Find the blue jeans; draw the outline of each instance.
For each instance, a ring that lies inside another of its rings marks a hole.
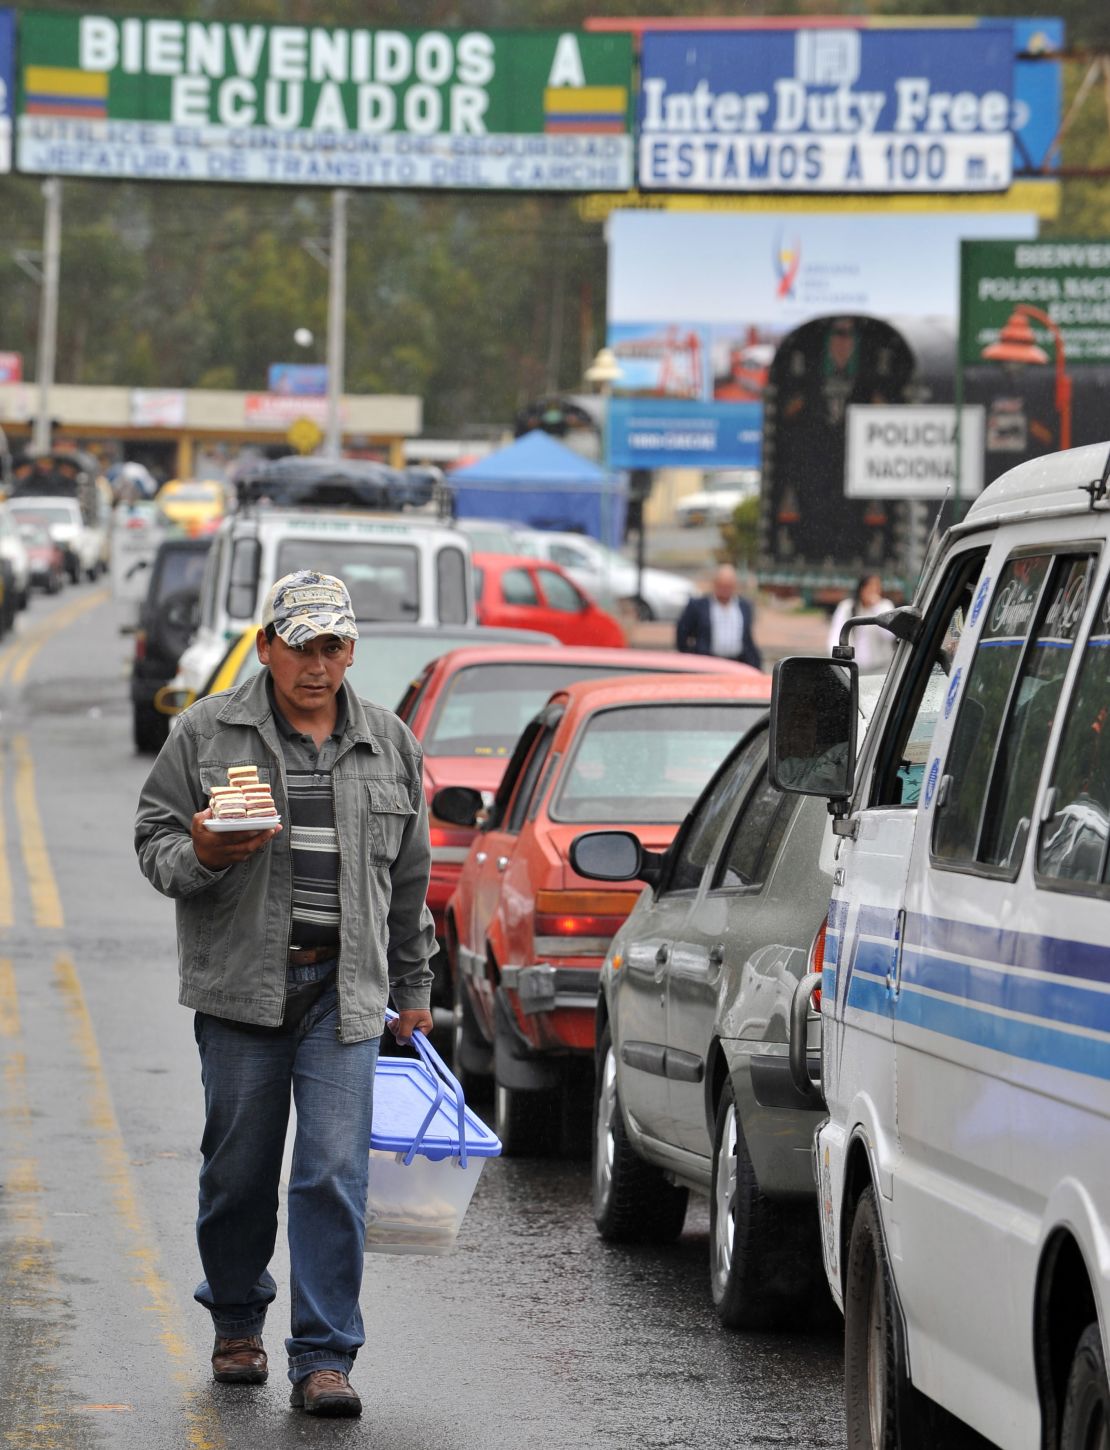
[[[218,1337],[259,1335],[277,1288],[268,1268],[276,1242],[279,1180],[292,1090],[297,1125],[288,1198],[288,1231],[291,1267],[291,1336],[285,1341],[293,1383],[317,1369],[349,1371],[365,1337],[360,1307],[374,1076],[379,1040],[342,1045],[337,1038],[338,1001],[333,980],[297,1026],[287,1032],[254,1033],[224,1019],[197,1012],[194,1029],[200,1053],[206,1109],[199,1191],[198,1245],[205,1278],[193,1296],[210,1310]],[[333,969],[333,962],[299,970],[298,976]]]

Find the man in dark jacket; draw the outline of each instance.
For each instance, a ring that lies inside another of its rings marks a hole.
[[[391,1027],[400,1042],[433,1024],[428,1008],[434,928],[425,900],[431,859],[420,746],[393,713],[360,700],[344,680],[358,634],[348,590],[333,577],[303,570],[275,583],[264,608],[256,647],[264,670],[233,691],[201,699],[181,716],[144,785],[135,826],[139,863],[148,880],[177,904],[181,1004],[193,1009],[206,1099],[197,1236],[205,1278],[194,1294],[214,1323],[213,1377],[225,1384],[261,1384],[268,1374],[261,1332],[277,1288],[268,1266],[275,1247],[279,1182],[291,1095],[296,1100],[297,1126],[288,1196],[292,1333],[286,1341],[292,1406],[318,1416],[355,1416],[362,1405],[347,1377],[364,1338],[360,1308],[374,1075],[387,995],[400,1013]],[[270,789],[283,825],[252,832],[249,820],[217,822],[230,832],[213,832],[208,792],[240,776],[246,766]]]
[[[729,565],[722,565],[715,572],[711,594],[693,597],[687,604],[676,626],[676,646],[679,651],[714,656],[743,663],[758,669],[762,669],[762,655],[755,642],[752,629],[753,611],[751,605],[738,595],[738,582],[735,569]]]

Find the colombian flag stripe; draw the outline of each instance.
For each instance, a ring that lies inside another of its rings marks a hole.
[[[583,86],[579,87],[558,87],[546,88],[544,94],[544,111],[547,116],[557,115],[590,116],[600,114],[609,118],[624,117],[627,111],[628,98],[626,88],[619,86]]]
[[[74,69],[28,65],[24,73],[24,88],[27,95],[43,100],[74,100],[107,101],[109,78],[106,73],[92,73]]]
[[[545,133],[572,134],[624,133],[626,128],[623,120],[613,120],[607,117],[555,117],[547,116],[545,120]]]
[[[107,112],[106,102],[76,98],[61,98],[28,96],[25,101],[24,110],[27,115],[91,117],[106,117]]]

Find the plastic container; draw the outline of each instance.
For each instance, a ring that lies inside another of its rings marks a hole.
[[[466,1107],[461,1086],[423,1035],[417,1031],[412,1038],[420,1059],[380,1057],[375,1074],[365,1251],[398,1254],[447,1254],[454,1249],[458,1232],[486,1159],[501,1154],[501,1143],[492,1131]]]

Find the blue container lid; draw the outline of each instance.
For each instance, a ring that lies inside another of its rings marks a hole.
[[[371,1147],[384,1151],[405,1153],[410,1149],[435,1099],[438,1084],[430,1069],[417,1059],[380,1057],[375,1071]],[[458,1155],[460,1147],[457,1103],[449,1091],[444,1095],[417,1151],[422,1156],[434,1161]],[[484,1158],[498,1156],[502,1150],[499,1138],[467,1107],[464,1114],[466,1148],[468,1155]]]

